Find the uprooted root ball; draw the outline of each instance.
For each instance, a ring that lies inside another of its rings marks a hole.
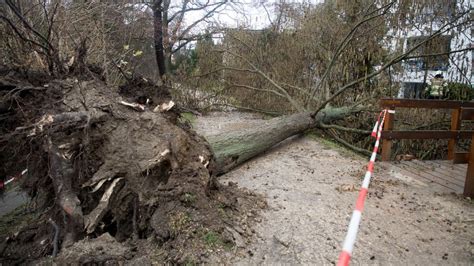
[[[119,102],[134,102],[128,90],[127,95],[120,96],[116,88],[106,86],[100,81],[80,81],[74,79],[52,81],[41,86],[11,81],[1,90],[3,103],[9,105],[7,124],[2,124],[2,144],[6,153],[1,158],[6,173],[18,171],[27,167],[28,172],[21,180],[21,184],[32,198],[31,206],[35,208],[37,220],[19,231],[6,237],[0,248],[0,262],[18,262],[33,261],[55,253],[59,249],[58,261],[79,262],[123,261],[144,256],[148,260],[170,261],[184,263],[188,260],[201,262],[207,250],[211,250],[218,244],[223,247],[232,247],[234,240],[232,226],[237,223],[247,223],[245,212],[263,203],[253,195],[238,190],[235,186],[220,187],[212,174],[214,165],[212,152],[204,139],[178,123],[178,114],[172,110],[165,112],[152,112],[154,106],[145,106],[145,111],[138,111]],[[162,104],[170,98],[159,98],[160,94],[169,96],[157,87],[153,105]],[[99,247],[91,249],[79,248],[85,243]],[[114,244],[117,248],[106,248]],[[0,80],[0,87],[6,83]],[[209,235],[215,236],[209,241]]]

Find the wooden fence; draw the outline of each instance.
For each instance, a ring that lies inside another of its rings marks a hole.
[[[395,110],[397,108],[415,108],[438,109],[451,109],[451,130],[394,130],[395,113],[389,113],[386,118],[382,134],[382,161],[389,161],[391,158],[392,140],[397,139],[449,139],[447,160],[453,160],[453,163],[468,163],[468,167],[466,177],[464,189],[464,195],[474,197],[474,144],[474,131],[461,130],[461,122],[464,120],[474,120],[474,102],[442,100],[395,99],[380,99],[380,106],[385,109]],[[461,139],[471,139],[471,146],[469,152],[456,152],[457,141]]]

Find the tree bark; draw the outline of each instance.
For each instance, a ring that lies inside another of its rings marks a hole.
[[[169,6],[169,1],[165,1],[164,6],[162,13],[162,24],[163,32],[162,30],[163,38],[164,62],[165,72],[166,73],[167,73],[171,71],[171,63],[172,53],[173,41],[171,40],[172,36],[170,36],[169,31],[169,18],[168,14]]]
[[[162,0],[157,0],[153,7],[154,29],[154,42],[155,54],[158,68],[160,77],[161,79],[165,74],[166,72],[165,59],[163,41],[163,28],[162,5]]]
[[[343,107],[339,108],[326,108],[319,112],[313,120],[310,112],[299,113],[287,116],[272,119],[256,128],[250,128],[228,133],[228,132],[213,136],[206,137],[212,148],[217,165],[217,174],[222,174],[228,172],[233,168],[254,157],[269,149],[280,142],[292,136],[303,132],[309,129],[316,127],[321,123],[327,124],[333,121],[342,119],[352,113],[361,111],[358,108]]]

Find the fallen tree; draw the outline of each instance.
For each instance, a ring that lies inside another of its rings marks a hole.
[[[32,198],[39,219],[6,238],[0,246],[1,262],[16,263],[33,261],[58,252],[57,262],[89,262],[120,261],[146,254],[149,240],[155,244],[149,247],[164,251],[160,261],[183,263],[187,260],[202,261],[202,250],[206,250],[205,235],[215,231],[223,245],[234,245],[241,237],[252,233],[237,228],[248,227],[254,215],[245,215],[264,205],[256,196],[242,191],[233,186],[223,186],[216,182],[216,175],[226,172],[287,138],[323,123],[341,119],[358,109],[350,108],[326,108],[313,118],[309,112],[274,118],[256,128],[224,133],[205,140],[179,121],[179,108],[171,104],[169,92],[143,80],[136,80],[118,89],[108,87],[100,80],[81,81],[73,78],[30,84],[9,72],[0,79],[1,104],[6,107],[1,129],[2,163],[7,174],[29,169],[27,174],[20,179],[21,185]],[[98,254],[90,250],[85,254],[81,245],[101,245],[115,245],[115,250],[133,250],[140,246],[140,253],[127,258],[113,253]],[[141,103],[145,94],[149,99]]]
[[[221,174],[226,172],[259,154],[269,149],[278,143],[288,138],[320,125],[343,119],[352,113],[360,112],[360,108],[352,107],[330,108],[329,107],[319,112],[313,119],[312,113],[308,112],[298,113],[291,115],[274,118],[269,120],[255,128],[249,128],[208,137],[207,139],[213,149],[215,158],[217,165],[217,173]]]

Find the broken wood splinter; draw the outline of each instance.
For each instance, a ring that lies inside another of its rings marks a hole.
[[[126,102],[122,100],[122,101],[119,102],[120,104],[130,107],[135,110],[140,111],[145,111],[145,106],[141,104],[137,103],[132,103]]]
[[[174,107],[175,105],[175,103],[171,100],[167,103],[163,103],[160,105],[158,105],[154,108],[153,112],[164,112],[168,111]]]

